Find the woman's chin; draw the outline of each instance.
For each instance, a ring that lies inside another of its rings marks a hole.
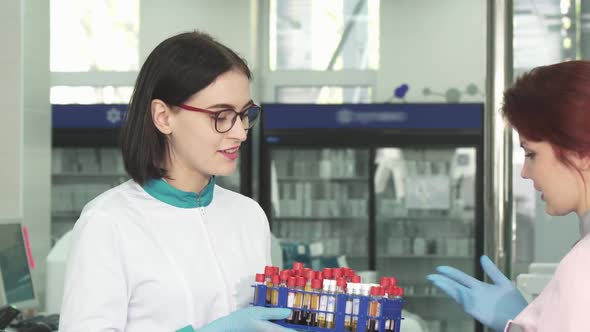
[[[234,174],[236,170],[236,168],[234,165],[233,167],[229,167],[217,170],[217,171],[215,174],[215,176],[230,176]]]
[[[563,211],[557,210],[553,208],[548,205],[546,205],[545,210],[546,213],[551,216],[563,216],[568,214],[574,211]]]

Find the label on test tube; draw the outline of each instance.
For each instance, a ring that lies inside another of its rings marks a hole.
[[[355,299],[350,295],[354,295],[356,285],[351,283],[348,287],[347,293],[349,296],[347,299],[345,309],[345,318],[344,316],[345,321],[344,325],[346,330],[352,331],[352,322],[353,316],[352,318],[353,308],[353,302]]]
[[[293,307],[295,299],[295,293],[294,289],[296,285],[296,278],[294,277],[290,277],[289,276],[287,285],[289,289],[288,293],[287,302],[287,307],[292,309],[292,311],[287,320],[290,321],[294,318],[293,312]]]
[[[349,321],[352,313],[352,309],[353,305],[352,303],[352,299],[348,299],[346,303],[345,312],[346,318],[345,316],[346,321]]]
[[[333,295],[328,296],[327,309],[328,313],[326,316],[326,327],[329,328],[334,328],[334,314],[333,314],[336,310],[336,297],[335,293],[336,289],[336,280],[330,280],[330,285],[329,292]]]
[[[358,320],[359,308],[360,302],[360,298],[356,297],[353,299],[352,306],[353,322]]]
[[[334,316],[333,312],[335,311],[336,301],[336,297],[334,296],[329,296],[328,298],[327,309],[325,309],[329,312],[326,316],[326,327],[329,328],[333,328],[334,326]]]
[[[327,311],[328,302],[329,294],[329,286],[330,282],[328,279],[324,279],[323,282],[323,291],[320,298],[320,304],[319,311],[323,311],[318,314],[318,326],[322,328],[326,328],[326,315],[325,311]]]

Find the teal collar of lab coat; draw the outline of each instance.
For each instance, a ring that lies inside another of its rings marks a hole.
[[[173,187],[162,178],[149,180],[143,187],[144,190],[153,197],[163,202],[176,207],[183,208],[195,208],[206,207],[212,202],[215,183],[216,181],[215,177],[212,177],[208,185],[199,193],[182,191]]]

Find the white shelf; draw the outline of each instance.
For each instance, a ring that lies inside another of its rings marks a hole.
[[[318,181],[322,182],[329,181],[368,181],[369,178],[365,176],[361,176],[343,177],[345,176],[337,177],[328,177],[308,176],[310,177],[302,176],[284,176],[282,177],[278,177],[278,181],[290,181],[303,182]]]
[[[313,217],[315,216],[306,217],[296,216],[292,217],[284,216],[278,217],[272,217],[271,220],[274,221],[281,221],[286,222],[284,221],[295,222],[310,222],[323,221],[327,222],[336,221],[356,221],[360,220],[364,221],[368,221],[368,216],[356,217],[348,217],[350,216],[342,217]]]
[[[80,215],[81,211],[52,211],[51,214],[51,218],[67,219],[71,218],[72,219],[77,219]]]
[[[471,256],[456,256],[434,255],[377,255],[377,259],[383,260],[396,259],[422,259],[426,260],[431,259],[442,260],[446,259],[461,260],[471,260],[475,257]],[[368,259],[368,255],[348,255],[345,253],[343,253],[347,259]],[[322,240],[317,240],[320,241]]]
[[[62,219],[52,220],[51,223],[53,225],[67,225],[68,227],[72,226],[76,223],[77,219],[77,218],[75,219]]]
[[[449,222],[467,224],[473,224],[474,220],[473,218],[450,217],[446,216],[439,217],[433,216],[416,217],[412,216],[413,217],[405,216],[400,216],[398,217],[377,217],[376,219],[378,224],[388,224],[399,223],[407,221],[437,222]]]
[[[475,257],[471,256],[457,256],[435,255],[379,255],[378,254],[377,259],[472,259]]]
[[[115,173],[54,173],[53,172],[52,177],[79,177],[83,178],[94,177],[128,177],[128,175],[127,174]]]

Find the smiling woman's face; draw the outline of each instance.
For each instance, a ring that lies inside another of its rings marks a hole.
[[[180,167],[201,174],[206,178],[212,175],[228,176],[236,170],[236,161],[241,143],[246,140],[248,132],[240,120],[236,121],[232,129],[224,133],[217,132],[215,128],[215,117],[210,114],[182,110],[172,113],[170,117],[170,124],[171,132],[169,136],[170,151],[173,157],[173,168]],[[249,81],[246,75],[236,70],[231,70],[221,75],[210,85],[188,99],[184,104],[213,111],[218,111],[230,109],[239,113],[252,104],[249,88]]]

